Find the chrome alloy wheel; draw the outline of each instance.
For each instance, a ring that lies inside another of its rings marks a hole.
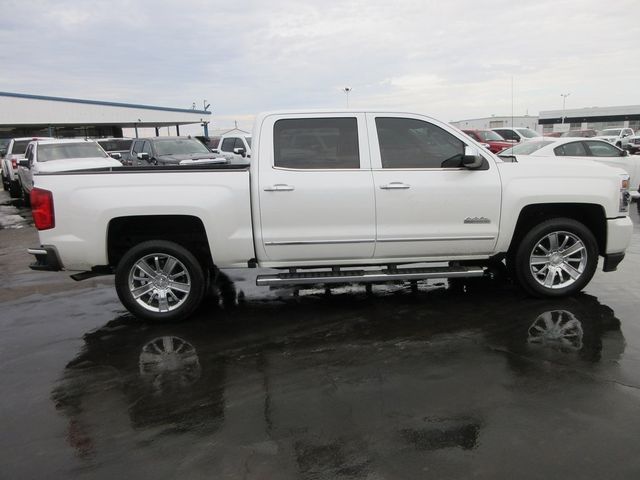
[[[556,231],[548,234],[539,240],[531,252],[529,262],[532,275],[537,282],[546,288],[557,289],[568,287],[577,281],[584,272],[587,264],[588,256],[586,248],[582,240],[572,233],[565,231]]]
[[[165,253],[153,253],[143,257],[134,264],[129,273],[128,285],[131,294],[137,303],[147,310],[154,312],[169,312],[181,306],[187,299],[191,290],[191,280],[185,265],[176,258]]]

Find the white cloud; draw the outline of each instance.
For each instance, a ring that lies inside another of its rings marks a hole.
[[[296,1],[285,0],[234,2],[190,0],[168,3],[164,2],[115,0],[91,2],[64,0],[55,3],[25,0],[5,3],[0,21],[0,90],[188,107],[205,99],[211,103],[220,126],[269,108],[344,107],[343,86],[352,86],[351,105],[355,107],[381,107],[423,112],[448,120],[511,112],[511,77],[514,81],[514,109],[516,114],[559,108],[561,92],[571,91],[570,107],[638,103],[636,82],[640,75],[636,51],[640,28],[635,16],[637,0],[602,1],[544,0],[517,3],[511,0],[459,1]]]

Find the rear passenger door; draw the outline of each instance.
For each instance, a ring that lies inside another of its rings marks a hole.
[[[363,114],[341,113],[307,117],[303,115],[283,117],[276,115],[266,117],[262,127],[263,138],[259,146],[259,178],[253,194],[259,196],[259,212],[260,226],[256,242],[259,258],[271,262],[294,262],[299,264],[320,265],[343,259],[367,259],[372,257],[375,243],[375,205],[365,118]],[[265,138],[271,131],[272,139]]]
[[[461,167],[465,144],[461,136],[451,128],[420,116],[404,115],[368,114],[368,130],[373,137],[371,141],[372,151],[371,157],[373,173],[377,224],[377,240],[374,257],[379,260],[399,261],[468,255],[489,254],[493,252],[499,228],[501,199],[501,184],[496,165],[487,152],[482,169],[472,170]]]

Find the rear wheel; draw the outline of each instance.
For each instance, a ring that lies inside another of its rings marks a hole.
[[[10,182],[8,178],[2,172],[2,181],[3,189],[6,191],[8,191]]]
[[[555,297],[574,294],[583,289],[593,276],[597,267],[598,251],[596,239],[589,229],[580,222],[567,218],[556,218],[541,223],[533,227],[521,240],[514,257],[516,278],[522,287],[529,293],[535,296],[544,296]]]
[[[197,260],[187,249],[173,242],[161,240],[153,240],[138,244],[129,250],[122,258],[117,266],[115,280],[116,290],[121,301],[128,310],[139,318],[156,322],[183,320],[196,310],[202,300],[205,288],[205,278],[202,268]]]

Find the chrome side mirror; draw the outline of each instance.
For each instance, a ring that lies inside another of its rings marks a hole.
[[[120,160],[122,159],[122,154],[118,152],[113,152],[109,154],[113,159]]]
[[[144,152],[137,154],[137,158],[140,160],[147,161],[147,163],[150,159],[150,155],[148,153]]]
[[[240,155],[243,157],[245,157],[246,153],[245,149],[241,147],[239,147],[233,149],[233,153]]]
[[[462,160],[462,164],[465,168],[470,169],[475,169],[480,168],[483,164],[483,157],[475,147],[465,146],[464,151],[464,155]]]

